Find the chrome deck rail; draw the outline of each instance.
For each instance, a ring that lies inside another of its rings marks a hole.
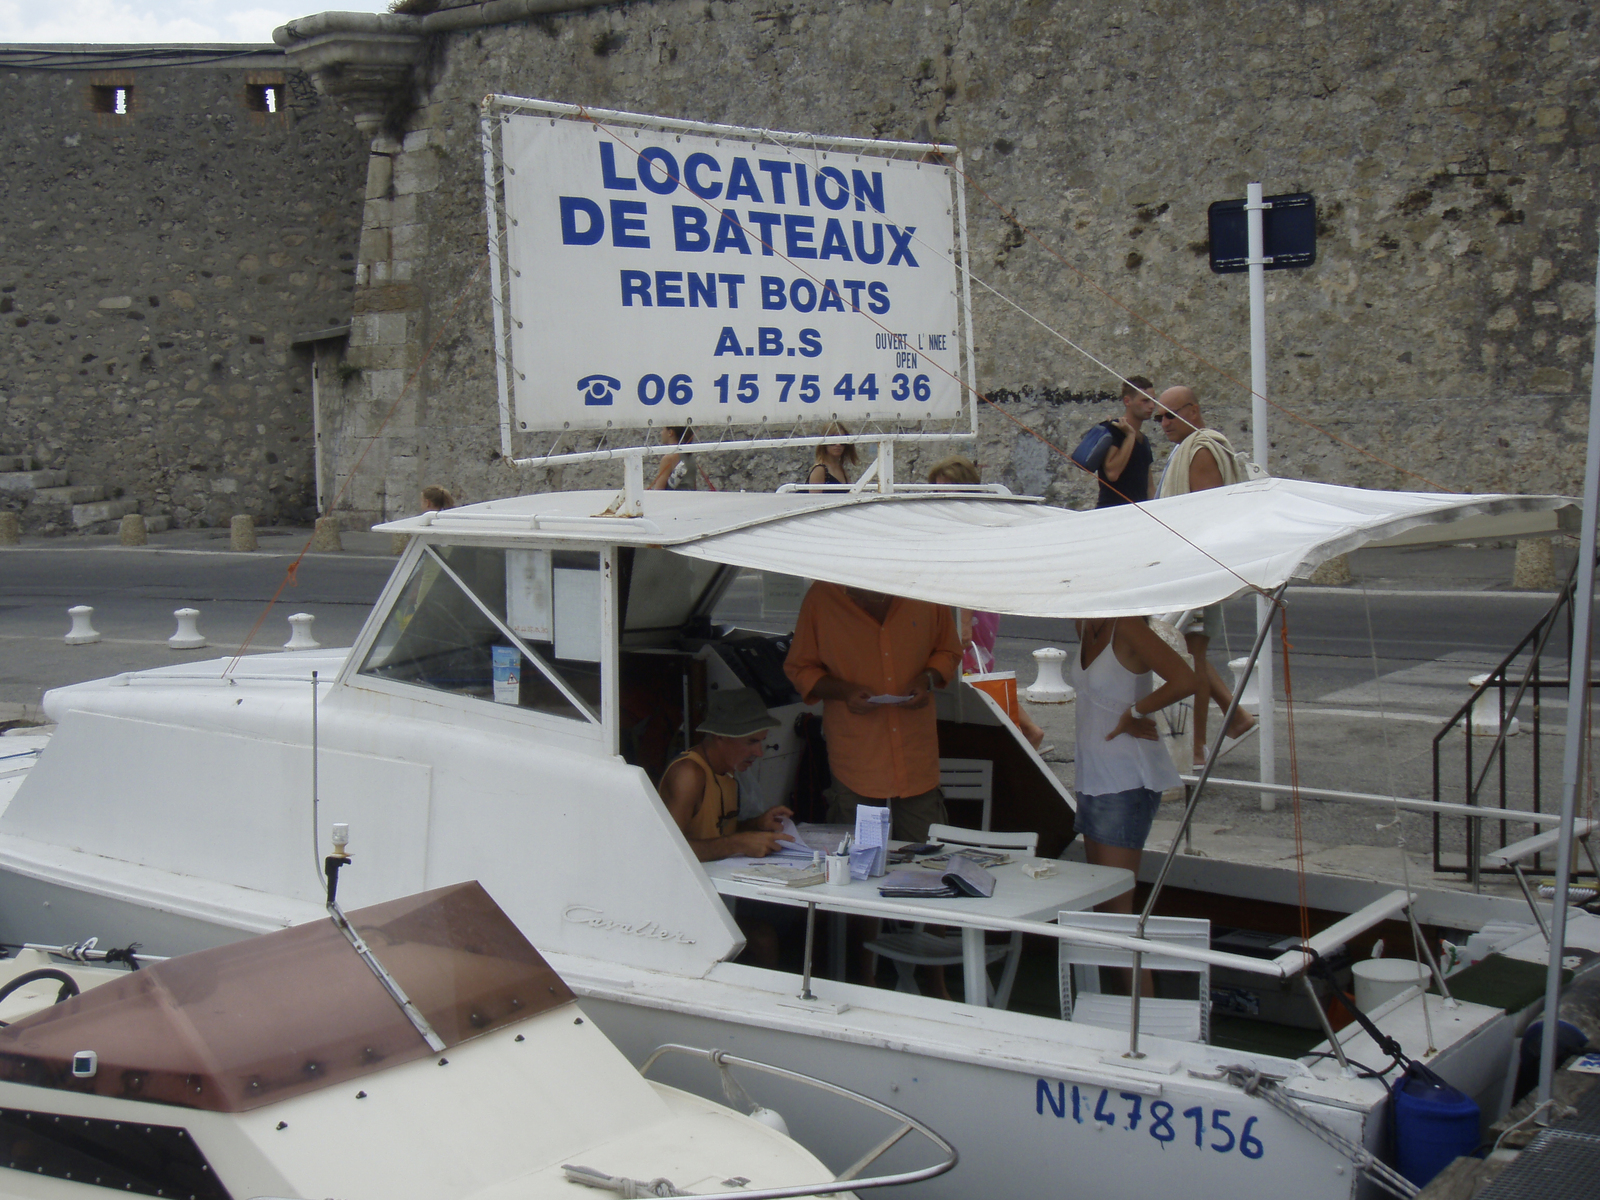
[[[918,1119],[860,1093],[817,1078],[766,1063],[734,1056],[720,1049],[706,1049],[673,1043],[658,1046],[640,1067],[640,1075],[647,1075],[656,1062],[669,1053],[704,1059],[719,1068],[730,1101],[756,1104],[731,1075],[731,1067],[743,1068],[795,1082],[854,1102],[899,1121],[899,1126],[853,1164],[828,1182],[767,1189],[736,1188],[724,1193],[677,1193],[681,1195],[737,1195],[743,1200],[779,1200],[786,1197],[819,1196],[920,1182],[948,1172],[959,1162],[959,1154],[947,1140]],[[908,1134],[919,1133],[942,1152],[942,1160],[926,1167],[863,1179],[857,1176]]]

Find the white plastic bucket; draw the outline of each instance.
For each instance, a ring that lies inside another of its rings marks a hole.
[[[1354,979],[1354,997],[1360,1010],[1366,1013],[1419,982],[1419,970],[1417,961],[1395,958],[1372,958],[1355,962],[1352,968]],[[1426,983],[1427,976],[1423,974],[1422,979]]]

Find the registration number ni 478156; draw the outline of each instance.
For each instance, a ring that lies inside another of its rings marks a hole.
[[[1250,1160],[1263,1159],[1267,1149],[1254,1131],[1258,1116],[1238,1118],[1231,1110],[1197,1105],[1180,1110],[1166,1100],[1150,1100],[1136,1093],[1087,1088],[1039,1079],[1036,1090],[1036,1109],[1038,1116],[1049,1116],[1082,1125],[1099,1123],[1107,1128],[1150,1137],[1164,1150],[1173,1145],[1224,1154],[1237,1153]]]

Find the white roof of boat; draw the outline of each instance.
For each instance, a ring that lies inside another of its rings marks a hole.
[[[1563,496],[1467,495],[1364,490],[1274,477],[1145,504],[1078,512],[1005,495],[934,493],[851,495],[647,492],[641,518],[597,517],[617,498],[614,492],[555,492],[494,501],[377,526],[442,541],[461,536],[667,546],[687,556],[988,611],[1058,617],[1168,613],[1208,605],[1253,587],[1272,589],[1338,555],[1374,542],[1401,544],[1506,538],[1576,529],[1578,502]]]

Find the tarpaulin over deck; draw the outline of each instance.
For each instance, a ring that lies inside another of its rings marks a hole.
[[[1576,528],[1577,502],[1553,496],[1472,496],[1364,490],[1289,479],[1265,479],[1151,503],[1084,512],[1000,499],[922,496],[794,513],[670,546],[675,552],[716,562],[807,577],[974,609],[1022,615],[1064,617],[1154,614],[1197,608],[1254,587],[1269,589],[1309,573],[1328,558],[1378,541],[1399,544],[1506,538]]]

